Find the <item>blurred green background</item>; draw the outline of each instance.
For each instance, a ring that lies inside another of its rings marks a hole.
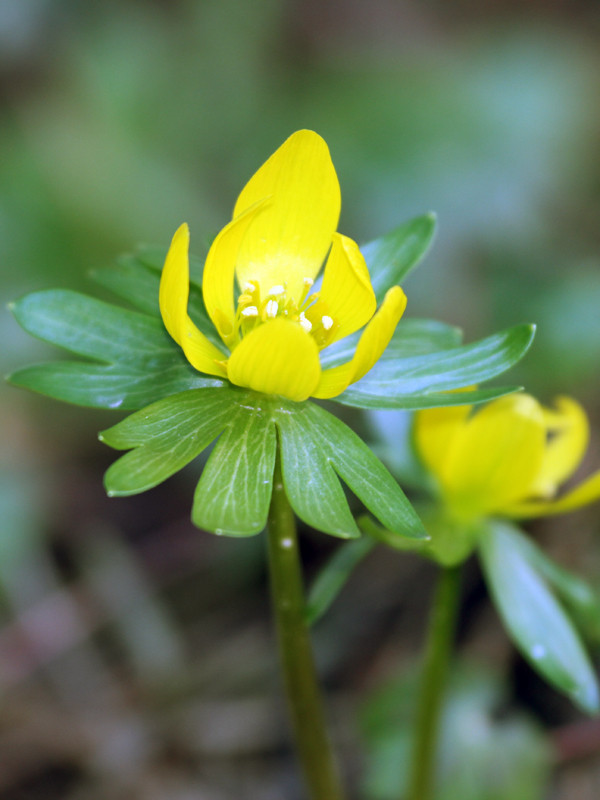
[[[327,139],[340,178],[343,201],[341,230],[361,242],[383,233],[410,216],[435,209],[440,233],[426,262],[407,280],[408,315],[435,317],[464,328],[468,340],[524,320],[539,323],[532,352],[511,376],[548,403],[556,393],[574,394],[585,404],[594,425],[587,469],[600,465],[600,158],[600,7],[595,0],[514,2],[354,0],[190,0],[79,2],[72,0],[2,0],[0,8],[0,296],[5,303],[26,292],[55,285],[96,292],[86,275],[142,241],[166,247],[177,225],[187,220],[198,244],[227,222],[239,189],[266,157],[294,130],[310,126]],[[119,417],[66,407],[3,386],[0,395],[0,693],[0,747],[7,755],[0,776],[0,800],[140,797],[149,800],[301,797],[277,684],[265,589],[262,541],[221,541],[190,528],[187,517],[198,465],[144,497],[108,501],[100,477],[113,457],[94,437]],[[345,770],[355,787],[364,767],[360,753],[372,730],[360,731],[357,709],[368,691],[418,655],[431,575],[426,564],[374,554],[353,579],[353,597],[344,596],[314,633]],[[528,769],[522,797],[593,798],[600,792],[600,732],[537,682],[509,648],[482,594],[475,568],[466,580],[466,612],[459,646],[469,655],[501,669],[509,708],[524,708],[551,739],[552,795],[544,794],[549,771]],[[533,528],[554,555],[599,582],[598,507]],[[0,318],[2,371],[51,356],[50,349],[27,337],[4,309]],[[324,559],[332,543],[307,530],[304,551],[309,573]],[[352,796],[369,798],[373,778]],[[537,733],[531,763],[540,764]]]

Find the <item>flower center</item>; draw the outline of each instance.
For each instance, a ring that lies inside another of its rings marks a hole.
[[[319,293],[309,293],[314,283],[313,279],[308,277],[303,280],[303,290],[299,300],[289,295],[285,284],[272,286],[264,296],[257,280],[251,280],[245,283],[238,298],[234,327],[230,339],[230,347],[235,347],[239,340],[248,334],[258,326],[281,316],[299,324],[306,333],[312,336],[320,349],[326,347],[330,342],[337,325],[334,319],[326,313],[323,302],[319,300]]]

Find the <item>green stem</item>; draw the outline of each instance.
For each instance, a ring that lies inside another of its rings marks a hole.
[[[294,515],[284,490],[278,452],[275,468],[273,491],[267,526],[271,592],[285,686],[299,758],[303,769],[311,800],[342,800],[343,792],[327,733],[308,629],[304,617],[304,594]]]
[[[408,800],[432,800],[434,793],[435,766],[440,719],[449,661],[453,642],[459,605],[460,583],[460,566],[450,568],[441,568],[431,611],[418,705],[415,736],[410,776],[409,789],[407,795]]]

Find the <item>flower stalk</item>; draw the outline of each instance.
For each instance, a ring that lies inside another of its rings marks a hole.
[[[308,630],[304,617],[304,595],[294,514],[288,501],[283,484],[279,452],[276,459],[272,496],[267,527],[268,554],[272,600],[285,687],[298,754],[311,800],[343,800],[343,793],[337,768],[326,729],[324,714]]]
[[[415,734],[407,800],[431,800],[434,796],[435,765],[441,715],[450,655],[454,637],[459,605],[461,566],[441,568],[431,611],[418,704]]]

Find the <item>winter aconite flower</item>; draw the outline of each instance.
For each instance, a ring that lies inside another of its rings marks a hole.
[[[588,419],[578,402],[565,396],[557,398],[553,409],[545,408],[531,396],[515,392],[478,407],[470,404],[417,411],[413,418],[412,447],[402,462],[414,485],[433,495],[431,503],[422,498],[418,509],[430,539],[403,543],[365,515],[360,520],[360,528],[374,541],[421,555],[439,564],[441,580],[431,620],[449,630],[454,625],[460,567],[471,555],[477,555],[493,602],[514,644],[537,672],[586,712],[598,713],[600,702],[596,674],[577,628],[596,636],[599,607],[598,594],[580,577],[549,558],[535,541],[514,525],[513,519],[564,513],[600,499],[600,470],[565,492],[560,485],[570,480],[582,461],[589,440]],[[369,546],[353,543],[330,571],[335,576],[348,563],[347,575]],[[435,626],[437,642],[444,641],[440,658],[447,658],[446,641]],[[412,459],[414,454],[421,461],[421,470]],[[322,586],[328,575],[319,576]]]
[[[340,189],[326,143],[314,131],[300,131],[292,135],[256,173],[239,195],[231,221],[216,237],[204,261],[190,260],[197,282],[189,277],[187,225],[178,228],[166,257],[162,248],[145,247],[94,273],[93,278],[117,297],[120,305],[61,288],[31,293],[11,305],[17,321],[31,334],[72,353],[76,357],[27,366],[12,374],[12,383],[64,401],[99,408],[134,412],[100,433],[102,442],[125,453],[106,471],[105,486],[111,497],[141,493],[168,479],[211,447],[194,494],[192,520],[201,529],[234,536],[257,535],[265,526],[271,501],[276,461],[280,456],[285,491],[295,513],[307,524],[338,537],[360,536],[340,480],[396,538],[427,538],[423,525],[399,486],[366,444],[346,425],[308,398],[334,398],[341,404],[362,408],[428,408],[457,402],[454,390],[489,380],[508,369],[526,353],[533,336],[533,326],[519,325],[465,345],[457,329],[434,320],[400,320],[407,300],[399,285],[425,254],[434,237],[435,216],[421,214],[359,248],[354,241],[336,232],[340,210]],[[513,390],[511,386],[470,390],[459,402],[480,402]]]
[[[188,314],[189,270],[188,261],[189,231],[185,224],[175,233],[163,270],[160,291],[160,308],[165,326],[193,366],[201,372],[227,378],[232,384],[298,401],[335,397],[366,374],[382,355],[407,304],[403,289],[395,285],[388,291],[379,311],[364,258],[354,240],[336,232],[340,211],[340,187],[325,141],[316,133],[306,130],[293,134],[254,175],[242,191],[235,206],[232,221],[222,229],[211,246],[204,267],[202,289],[205,306],[224,346],[216,347],[194,324]],[[319,351],[364,327],[353,356],[346,363],[322,370]],[[324,263],[323,280],[318,289],[315,280]]]
[[[588,444],[589,432],[586,414],[577,402],[567,397],[557,397],[555,409],[545,408],[528,394],[515,394],[495,400],[476,412],[472,406],[458,406],[420,411],[415,418],[415,444],[421,459],[436,481],[442,502],[455,518],[467,520],[493,515],[515,518],[523,518],[568,512],[600,498],[600,470],[561,497],[556,496],[562,483],[568,480],[581,463]]]

